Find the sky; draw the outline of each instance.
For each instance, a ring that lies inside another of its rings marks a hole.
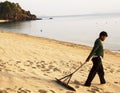
[[[120,0],[8,0],[9,1],[17,3],[19,3],[19,4],[23,9],[31,11],[31,13],[32,13],[38,16],[52,16],[69,15],[78,15],[82,14],[101,13],[120,13]],[[2,2],[7,0],[1,0],[0,0]]]

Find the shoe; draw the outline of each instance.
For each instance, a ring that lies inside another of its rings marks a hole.
[[[84,86],[90,87],[91,84],[89,84],[85,83]]]
[[[106,82],[102,82],[101,84],[106,84]]]
[[[107,82],[105,81],[101,81],[101,84],[105,84]]]

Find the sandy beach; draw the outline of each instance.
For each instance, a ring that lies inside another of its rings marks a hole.
[[[96,76],[92,83],[92,87],[87,87],[83,86],[84,83],[87,78],[90,69],[92,65],[91,61],[84,65],[79,71],[74,74],[70,81],[69,85],[75,88],[76,92],[68,90],[63,87],[59,85],[55,82],[55,78],[60,78],[72,72],[82,64],[85,60],[91,50],[91,47],[64,42],[49,39],[45,38],[35,37],[23,34],[19,34],[2,31],[0,31],[0,93],[120,93],[120,54],[115,52],[112,52],[108,50],[105,50],[105,56],[103,60],[103,63],[105,71],[105,76],[107,83],[104,85],[100,85],[98,76]]]

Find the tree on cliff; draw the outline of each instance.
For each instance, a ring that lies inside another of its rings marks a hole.
[[[29,12],[31,11],[26,11],[22,9],[18,3],[12,3],[8,1],[4,1],[6,2],[0,2],[0,19],[8,20],[15,21],[28,20],[35,20],[36,18],[37,17]]]

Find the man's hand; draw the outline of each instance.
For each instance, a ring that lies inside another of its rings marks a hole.
[[[89,61],[88,57],[85,62],[89,62]]]

